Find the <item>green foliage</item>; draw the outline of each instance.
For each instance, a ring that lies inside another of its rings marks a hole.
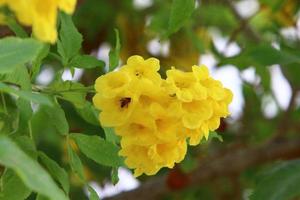
[[[21,200],[25,199],[30,195],[31,191],[31,190],[27,188],[19,177],[13,170],[9,169],[8,169],[6,170],[5,170],[1,177],[2,189],[0,193],[0,200]]]
[[[83,170],[83,166],[81,161],[77,154],[76,154],[70,145],[71,144],[67,144],[67,148],[68,154],[70,165],[72,169],[73,172],[78,175],[79,178],[83,181],[85,181],[84,171]]]
[[[101,67],[102,69],[105,65],[105,63],[103,61],[99,60],[93,56],[87,55],[77,55],[71,60],[70,65],[71,66],[73,66],[79,68],[87,69],[91,69],[97,67]]]
[[[30,92],[31,91],[17,90],[3,83],[0,83],[0,91],[2,91],[6,93],[13,94],[25,100],[34,102],[35,103],[41,104],[49,106],[52,106],[53,104],[51,100],[46,96],[42,94]]]
[[[73,133],[70,138],[74,139],[80,150],[89,158],[102,165],[114,167],[117,167],[122,165],[122,160],[118,155],[119,148],[110,142],[106,141],[98,136],[89,136],[77,133]]]
[[[70,193],[69,192],[70,185],[69,184],[69,178],[67,172],[61,167],[53,160],[46,155],[45,153],[41,152],[39,152],[39,157],[41,160],[41,161],[45,166],[54,179],[59,182],[66,194]]]
[[[300,163],[299,159],[294,161],[291,161],[283,163],[278,166],[274,167],[272,170],[267,172],[265,176],[257,185],[251,196],[251,200],[289,200],[300,196],[299,183],[300,185]]]
[[[88,190],[90,193],[89,200],[100,200],[100,199],[95,190],[90,186],[88,186]]]
[[[62,57],[62,61],[64,66],[67,66],[72,58],[78,54],[80,49],[81,49],[82,37],[80,33],[77,30],[72,21],[72,17],[63,13],[60,13],[60,18],[61,22],[59,34],[59,40],[57,44],[57,50],[61,57]]]
[[[116,28],[115,31],[115,48],[111,50],[110,49],[109,56],[109,71],[113,71],[119,64],[119,60],[120,48],[121,48],[119,32]]]
[[[115,144],[119,142],[119,138],[118,137],[115,133],[113,128],[105,127],[103,127],[106,139],[108,141]]]
[[[165,195],[165,199],[246,199],[253,192],[250,199],[291,199],[299,197],[299,161],[290,161],[274,167],[274,161],[280,158],[294,158],[300,150],[289,143],[299,141],[299,119],[300,113],[298,98],[300,86],[300,45],[296,27],[300,8],[300,1],[263,0],[255,1],[259,8],[251,17],[246,16],[237,9],[243,1],[184,0],[154,1],[148,7],[136,8],[132,0],[120,1],[97,0],[79,1],[73,17],[61,12],[57,20],[58,42],[54,45],[39,42],[31,36],[30,28],[21,26],[18,18],[6,7],[0,7],[1,11],[5,10],[7,27],[0,25],[0,76],[0,172],[1,176],[0,193],[0,200],[29,200],[70,199],[74,200],[91,199],[99,199],[96,191],[89,186],[90,182],[96,182],[101,185],[109,181],[116,185],[118,181],[118,168],[123,165],[123,159],[118,154],[120,147],[120,139],[110,127],[101,127],[99,120],[99,112],[91,102],[95,92],[94,81],[105,71],[113,71],[131,55],[141,55],[146,58],[154,56],[159,58],[161,67],[160,72],[163,77],[170,66],[174,66],[184,71],[191,71],[191,66],[199,62],[206,64],[206,56],[215,58],[217,63],[213,68],[212,73],[222,71],[224,65],[234,66],[240,78],[235,87],[241,89],[244,105],[239,116],[223,120],[219,129],[210,133],[208,140],[203,139],[200,145],[188,149],[186,158],[175,166],[183,174],[170,173],[170,169],[161,170],[156,176],[158,180],[172,177],[175,184],[182,183],[186,177],[197,177],[197,168],[213,162],[218,164],[218,160],[232,159],[232,166],[218,166],[206,169],[201,185],[194,186],[183,186],[182,190],[173,190]],[[283,89],[271,87],[274,82],[273,66],[278,64],[292,91],[292,99],[288,108],[283,108],[274,93]],[[255,150],[270,144],[271,149],[282,143],[287,142],[283,156],[277,151],[260,152]],[[75,68],[79,68],[83,75],[74,81],[65,80],[62,75],[65,70],[70,70],[74,76]],[[264,102],[265,96],[276,102],[272,104],[277,113],[267,118],[263,110],[268,110],[270,105]],[[96,56],[107,54],[103,49],[108,42],[110,45],[108,70],[104,69],[106,64]],[[237,160],[234,156],[241,152],[253,151],[253,158]],[[243,73],[250,66],[255,74],[255,81],[247,81]],[[232,43],[241,50],[233,56],[229,56]],[[149,180],[147,175],[138,178],[142,185]],[[266,166],[269,171],[261,176],[259,171]],[[235,165],[243,166],[236,171],[228,173]],[[224,169],[224,173],[215,173],[215,169]],[[156,47],[149,48],[154,38]],[[145,196],[151,195],[151,191],[146,191]],[[233,98],[240,98],[238,92]],[[263,177],[257,182],[257,176]],[[214,177],[209,181],[205,177]],[[267,154],[267,159],[261,156]],[[221,50],[218,45],[225,47]]]
[[[64,111],[57,105],[51,107],[49,106],[41,106],[39,110],[40,115],[42,115],[48,120],[47,123],[53,126],[57,132],[61,134],[62,135],[67,135],[69,132],[69,126],[67,121],[65,115]]]
[[[81,117],[87,122],[94,125],[99,125],[98,116],[99,113],[95,108],[90,102],[86,102],[84,106],[85,107],[80,108],[76,108],[76,110]]]
[[[8,27],[15,33],[15,35],[21,38],[25,38],[29,36],[28,35],[21,25],[17,23],[17,22],[14,18],[10,17],[9,17],[6,19]]]
[[[2,74],[11,72],[20,67],[24,67],[23,65],[35,59],[42,47],[41,43],[33,39],[23,39],[11,37],[9,37],[0,40],[0,73]],[[26,49],[26,51],[23,50]]]
[[[0,163],[5,166],[14,170],[20,177],[26,186],[34,191],[35,191],[48,197],[52,200],[66,200],[67,198],[63,193],[56,185],[49,175],[38,163],[28,156],[13,142],[8,138],[4,136],[0,136]]]
[[[169,19],[169,24],[167,34],[169,35],[178,31],[187,21],[191,16],[195,8],[195,1],[193,0],[173,0],[172,2],[171,11]]]
[[[33,81],[36,77],[40,70],[40,68],[42,64],[42,62],[48,54],[50,50],[50,45],[47,44],[43,44],[43,45],[42,49],[34,60],[33,59],[32,68],[31,78]]]
[[[64,81],[58,80],[60,81],[55,81],[50,87],[49,89],[53,91],[58,97],[68,101],[72,103],[77,107],[81,108],[84,106],[85,106],[86,101],[85,98],[87,90],[81,83],[78,83],[70,81]]]
[[[113,167],[111,173],[111,180],[114,185],[118,183],[119,179],[118,174],[118,167]]]
[[[281,64],[283,65],[293,63],[299,63],[300,61],[299,56],[294,55],[288,52],[282,50],[278,50],[271,46],[267,44],[258,44],[260,45],[251,46],[243,51],[242,53],[236,56],[222,59],[222,61],[220,65],[228,64],[232,64],[236,66],[241,69],[245,69],[245,68],[253,65],[259,67],[263,67],[275,64]]]

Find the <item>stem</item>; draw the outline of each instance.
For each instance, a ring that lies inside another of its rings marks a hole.
[[[30,139],[34,140],[33,139],[33,135],[32,130],[31,120],[28,120],[28,126]]]
[[[1,93],[2,103],[3,103],[3,107],[5,114],[8,114],[7,107],[6,108],[6,103],[4,93]]]

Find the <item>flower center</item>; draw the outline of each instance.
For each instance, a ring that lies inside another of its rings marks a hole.
[[[127,97],[120,99],[120,104],[121,108],[125,108],[123,107],[128,108],[129,103],[131,102],[131,98]]]

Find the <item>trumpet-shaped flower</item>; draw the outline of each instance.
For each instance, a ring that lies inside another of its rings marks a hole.
[[[36,38],[42,41],[51,43],[55,43],[57,39],[57,35],[56,26],[58,11],[59,9],[71,15],[74,11],[76,3],[76,0],[42,0],[44,1],[38,0],[1,0],[0,5],[7,5],[9,9],[13,12],[20,23],[26,26],[32,26],[33,34]]]
[[[220,117],[226,117],[229,115],[228,106],[232,99],[232,95],[231,91],[223,87],[221,83],[211,78],[209,74],[208,69],[204,66],[192,66],[192,72],[183,72],[174,68],[167,71],[167,79],[165,80],[158,74],[159,66],[159,60],[151,58],[145,60],[139,56],[133,56],[128,59],[126,64],[117,71],[109,73],[100,77],[96,81],[95,87],[97,94],[93,97],[94,105],[101,111],[99,118],[102,126],[110,126],[115,128],[115,133],[121,137],[120,143],[121,147],[119,154],[125,157],[125,162],[128,167],[134,169],[135,177],[142,174],[153,175],[163,167],[173,168],[174,164],[179,162],[185,157],[187,146],[187,140],[191,146],[199,144],[203,137],[208,139],[209,131],[215,130],[220,126]]]
[[[201,85],[201,83],[197,82],[197,78],[190,72],[183,72],[174,68],[171,68],[173,69],[167,71],[167,77],[166,81],[170,84],[171,91],[173,91],[176,95],[178,99],[184,102],[190,102],[195,99],[198,100],[205,99],[207,95],[207,93],[206,88]]]

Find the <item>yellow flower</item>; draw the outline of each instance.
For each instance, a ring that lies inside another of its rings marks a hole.
[[[211,101],[207,100],[204,100],[200,101],[195,101],[187,103],[183,103],[182,105],[184,112],[182,119],[183,125],[185,127],[191,129],[195,129],[200,127],[204,121],[209,119],[213,114],[212,104]]]
[[[126,146],[121,146],[122,148],[119,154],[122,156],[126,157],[125,162],[126,165],[134,170],[134,176],[139,176],[144,173],[150,175],[156,174],[158,170],[164,167],[172,168],[176,162],[177,163],[183,160],[187,149],[187,145],[185,140],[179,140],[179,141],[167,143],[158,144],[147,147],[138,145],[138,144]]]
[[[76,3],[76,0],[17,0],[1,0],[0,5],[7,5],[10,9],[15,15],[20,23],[27,26],[32,26],[33,34],[36,38],[42,41],[51,43],[55,43],[57,39],[56,23],[57,19],[58,9],[62,10],[69,14],[73,14]]]
[[[181,106],[182,105],[177,102],[173,102],[168,105],[163,106],[158,103],[152,103],[150,106],[149,114],[153,117],[155,125],[156,130],[155,133],[156,137],[165,142],[170,141],[174,141],[180,139],[182,139],[183,128],[181,125]]]
[[[158,60],[154,58],[150,58],[145,60],[140,56],[134,55],[136,56],[132,56],[127,60],[127,64],[121,68],[121,71],[125,71],[126,72],[134,79],[142,81],[149,81],[158,85],[160,84],[161,80],[160,73],[159,75],[158,71],[160,67],[159,64],[159,60]]]
[[[113,97],[126,90],[128,90],[129,85],[130,81],[130,78],[127,73],[123,73],[119,71],[114,71],[116,72],[112,72],[105,75],[103,75],[96,79],[95,86],[96,91],[102,95],[103,96],[108,98]]]
[[[99,116],[99,119],[103,127],[104,126],[110,127],[117,126],[118,126],[122,125],[127,122],[135,106],[136,102],[136,97],[132,94],[128,93],[124,92],[126,93],[119,94],[119,95],[112,98],[107,98],[103,97],[100,93],[97,93],[93,98],[93,102],[94,104],[101,112]]]
[[[151,58],[145,60],[139,56],[132,56],[127,61],[126,65],[122,66],[119,71],[111,72],[98,78],[95,84],[96,94],[93,99],[94,104],[101,112],[98,118],[103,126],[110,126],[115,128],[115,133],[121,137],[120,143],[121,145],[120,155],[125,157],[125,162],[128,167],[134,169],[135,177],[143,174],[152,175],[158,172],[161,168],[166,167],[172,168],[174,164],[179,162],[185,157],[187,146],[187,140],[191,146],[199,144],[204,136],[207,140],[209,136],[209,131],[213,131],[219,127],[221,117],[226,117],[229,115],[228,106],[232,99],[232,95],[231,91],[223,87],[221,83],[211,78],[209,74],[208,69],[204,66],[192,66],[192,72],[183,72],[173,68],[167,71],[167,80],[162,79],[158,72],[159,68],[159,60]]]
[[[119,126],[115,128],[116,134],[122,136],[122,144],[125,145],[138,144],[142,146],[147,146],[151,145],[156,144],[158,139],[155,135],[156,129],[153,118],[149,115],[143,110],[135,110],[126,124]]]
[[[183,72],[174,68],[171,68],[173,69],[167,71],[167,77],[166,81],[170,84],[171,92],[171,93],[174,92],[179,100],[183,101],[184,102],[190,102],[195,99],[198,100],[205,99],[207,95],[207,93],[206,88],[201,85],[197,80],[197,79],[193,74],[192,72]]]
[[[207,67],[203,65],[199,66],[194,65],[193,67],[192,65],[192,70],[195,77],[198,81],[202,81],[208,79],[209,77],[209,72]]]
[[[59,9],[60,9],[67,13],[68,14],[72,14],[74,11],[76,5],[76,1],[78,0],[58,0],[58,5]]]

